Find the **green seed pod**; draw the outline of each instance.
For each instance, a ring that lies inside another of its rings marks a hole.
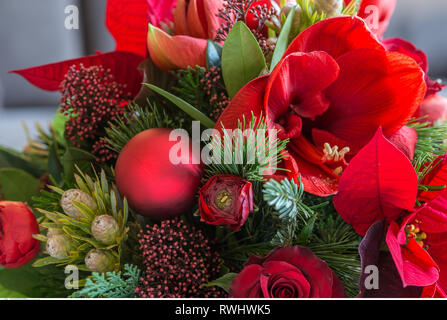
[[[54,258],[59,259],[63,259],[69,257],[70,253],[69,253],[72,248],[72,245],[71,240],[69,236],[65,235],[58,234],[53,236],[48,239],[46,245],[46,249],[49,255]]]
[[[338,16],[340,15],[343,9],[343,5],[344,1],[342,0],[313,0],[316,6],[316,9],[321,12],[325,13],[327,18]]]
[[[93,272],[103,273],[106,272],[113,271],[116,263],[116,259],[112,253],[103,250],[97,249],[93,249],[88,252],[85,258],[85,264],[88,269]]]
[[[81,216],[82,215],[80,211],[75,207],[73,203],[74,201],[82,203],[94,211],[97,209],[97,205],[90,195],[89,195],[83,191],[76,189],[71,189],[64,192],[60,201],[60,204],[64,212],[70,217],[79,221]]]
[[[109,245],[114,243],[116,238],[120,234],[120,230],[119,226],[117,222],[112,216],[108,215],[102,215],[96,217],[92,223],[91,227],[91,231],[95,239],[105,244]]]

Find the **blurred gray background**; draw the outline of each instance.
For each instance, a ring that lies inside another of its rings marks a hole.
[[[114,41],[104,26],[104,17],[106,0],[0,0],[0,145],[4,145],[17,149],[23,148],[26,142],[25,135],[21,122],[25,122],[32,130],[35,120],[45,124],[49,122],[58,104],[59,94],[42,91],[34,87],[21,77],[14,74],[7,74],[9,70],[20,69],[78,57],[93,53],[97,50],[105,52],[114,50]],[[385,37],[401,37],[410,41],[427,53],[430,65],[430,75],[434,78],[447,78],[447,34],[447,0],[398,0],[397,8]],[[66,30],[64,24],[66,16],[64,11],[67,5],[77,5],[80,12],[80,30]]]

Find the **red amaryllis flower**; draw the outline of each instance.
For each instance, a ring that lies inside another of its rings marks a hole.
[[[311,250],[300,246],[276,248],[264,258],[252,256],[245,265],[245,267],[232,282],[230,288],[230,296],[237,298],[335,298],[346,297],[345,289],[342,283],[325,262],[313,254]]]
[[[380,125],[386,137],[390,137],[404,126],[415,112],[425,95],[426,89],[423,71],[414,60],[403,54],[387,51],[370,32],[362,19],[355,17],[337,17],[322,21],[303,31],[291,44],[272,74],[258,78],[249,83],[236,95],[219,120],[226,128],[236,128],[239,119],[243,116],[250,117],[252,112],[259,117],[261,113],[268,116],[273,128],[280,129],[279,138],[289,138],[288,151],[291,158],[283,163],[286,168],[298,167],[306,191],[321,196],[331,195],[337,191],[340,175],[346,166],[345,158],[349,161],[372,137]],[[290,178],[296,178],[297,172],[289,172]]]
[[[253,210],[253,192],[251,183],[237,176],[229,175],[215,175],[199,190],[199,205],[202,221],[212,225],[226,225],[234,230],[238,230],[246,221],[249,215]]]
[[[0,201],[0,265],[6,268],[18,268],[25,265],[33,259],[38,254],[40,247],[40,242],[31,236],[39,233],[39,228],[35,217],[33,213],[26,204],[18,202]]]
[[[389,22],[395,9],[397,0],[362,0],[361,5],[358,12],[358,16],[364,19],[367,23],[372,32],[380,38],[382,37],[386,30],[389,24]],[[344,0],[346,5],[350,3],[353,0]]]
[[[217,30],[221,24],[221,19],[216,16],[219,10],[223,5],[223,0],[178,0],[174,13],[174,37],[168,34],[162,30],[150,24],[147,39],[147,44],[151,58],[158,67],[165,71],[180,69],[185,69],[189,66],[206,66],[206,55],[207,39],[215,39]]]
[[[435,199],[427,203],[404,219],[400,227],[394,222],[391,223],[388,231],[386,240],[392,256],[404,285],[405,286],[409,285],[425,287],[436,285],[438,293],[447,291],[447,251],[445,250],[447,243],[447,192],[444,192]]]
[[[427,57],[425,53],[421,50],[417,48],[411,43],[405,40],[398,38],[390,38],[382,41],[382,42],[387,50],[393,52],[398,52],[406,55],[414,59],[421,68],[425,73],[425,77],[427,88],[426,97],[430,96],[442,90],[446,86],[440,84],[436,81],[432,80],[428,75],[429,66]]]

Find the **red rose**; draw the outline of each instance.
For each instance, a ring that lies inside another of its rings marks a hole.
[[[37,222],[33,213],[26,204],[19,202],[0,201],[0,265],[6,268],[18,268],[25,265],[33,259],[38,253],[40,246],[39,241],[31,236],[39,233],[39,228]]]
[[[199,190],[199,205],[202,221],[212,225],[227,225],[234,230],[238,230],[247,220],[249,213],[253,211],[253,192],[251,183],[237,176],[229,175],[215,175]]]
[[[230,288],[230,296],[237,298],[331,298],[346,297],[345,289],[342,283],[325,262],[313,254],[311,250],[299,246],[276,248],[265,258],[252,256],[248,261],[245,267],[232,282]]]

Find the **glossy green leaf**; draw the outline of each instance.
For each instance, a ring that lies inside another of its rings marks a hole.
[[[20,169],[12,168],[4,168],[0,170],[0,199],[11,201],[30,202],[32,197],[39,195],[39,190],[41,186],[41,182],[34,177],[28,173]]]
[[[69,147],[66,151],[62,157],[61,161],[64,171],[65,176],[69,178],[73,177],[74,172],[75,170],[75,166],[78,166],[81,171],[86,172],[91,172],[91,163],[96,160],[95,156],[83,150],[73,147]]]
[[[215,122],[208,117],[197,109],[185,101],[170,93],[160,88],[150,84],[144,84],[149,88],[161,95],[170,101],[190,116],[195,120],[200,121],[201,124],[207,128],[214,128]]]
[[[208,40],[207,51],[206,49],[207,57],[207,65],[208,69],[212,68],[213,67],[221,68],[222,47],[221,45],[210,40]]]
[[[289,45],[290,38],[290,34],[292,30],[294,16],[295,14],[295,8],[293,8],[289,14],[283,26],[280,34],[278,38],[271,62],[270,71],[272,71],[279,62],[283,56]]]
[[[43,173],[37,166],[27,160],[19,153],[13,150],[0,146],[0,168],[14,168],[21,169],[36,177],[40,177]]]
[[[215,286],[219,287],[223,289],[228,293],[230,288],[231,283],[237,275],[236,273],[228,273],[223,276],[215,280],[203,285],[205,287],[210,287]]]
[[[246,84],[260,75],[262,71],[267,68],[266,61],[261,48],[258,43],[255,37],[248,27],[243,22],[239,21],[232,28],[228,35],[223,48],[222,57],[222,72],[227,91],[230,97],[234,97],[239,90]]]

